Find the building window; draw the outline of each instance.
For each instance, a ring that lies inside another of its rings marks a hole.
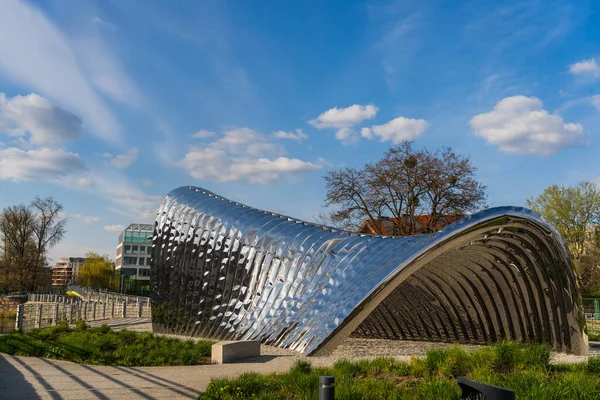
[[[139,268],[138,273],[140,277],[145,277],[150,276],[150,270],[148,269],[140,269]]]
[[[146,252],[146,246],[139,246],[139,254],[144,255]]]
[[[147,254],[150,255],[152,254],[152,246],[148,246],[147,249]]]
[[[127,265],[136,265],[137,263],[137,257],[126,257],[128,256],[124,257],[124,264]]]
[[[139,265],[143,266],[144,264],[144,257],[139,257],[138,260],[138,265]]]
[[[137,245],[133,245],[132,248],[132,254],[138,254],[138,247]]]
[[[147,258],[146,259],[146,265],[149,266],[151,265],[151,258],[149,257]]]
[[[124,249],[125,254],[131,254],[131,247],[130,245],[126,245],[124,246],[125,250]]]

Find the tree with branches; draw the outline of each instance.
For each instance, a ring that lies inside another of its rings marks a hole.
[[[485,192],[486,186],[477,180],[475,168],[468,157],[461,156],[449,148],[434,151],[414,149],[414,142],[406,141],[389,149],[380,160],[365,165],[361,168],[352,168],[348,167],[325,174],[326,190],[325,206],[335,208],[331,212],[321,215],[321,221],[345,229],[357,229],[365,221],[373,221],[372,227],[376,233],[383,234],[381,221],[386,218],[393,223],[392,235],[408,235],[433,232],[443,225],[443,219],[449,215],[464,215],[484,207],[486,198]],[[425,227],[419,219],[420,215],[427,215]]]
[[[575,186],[555,185],[547,187],[539,196],[526,199],[526,206],[542,215],[554,225],[566,242],[573,259],[577,261],[584,255],[586,248],[586,229],[590,226],[600,224],[600,192],[595,184],[590,182],[582,182]]]
[[[66,220],[61,217],[62,206],[51,197],[43,199],[36,197],[30,205],[7,206],[0,214],[0,236],[2,240],[2,259],[0,276],[3,276],[3,290],[8,291],[22,290],[33,291],[48,284],[47,257],[47,251],[61,240],[66,231]]]

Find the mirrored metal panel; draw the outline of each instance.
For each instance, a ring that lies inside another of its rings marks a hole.
[[[161,203],[154,229],[151,274],[152,319],[154,331],[226,340],[256,340],[311,355],[328,354],[347,336],[470,343],[491,343],[504,339],[526,342],[547,342],[556,350],[582,354],[587,352],[581,301],[567,250],[561,237],[545,219],[530,210],[512,207],[493,208],[470,216],[433,234],[393,238],[347,232],[252,208],[223,198],[201,188],[181,187],[169,193]]]

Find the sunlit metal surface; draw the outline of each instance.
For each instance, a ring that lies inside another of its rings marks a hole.
[[[152,320],[155,331],[227,340],[255,340],[312,355],[327,354],[347,336],[471,343],[489,343],[504,339],[526,342],[548,342],[557,350],[581,354],[587,353],[581,300],[563,239],[546,220],[530,210],[512,207],[493,208],[470,216],[434,234],[395,238],[344,232],[249,207],[223,198],[200,188],[182,187],[169,193],[162,202],[155,223],[151,275]]]

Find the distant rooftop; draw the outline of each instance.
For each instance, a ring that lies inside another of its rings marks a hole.
[[[154,229],[154,225],[152,224],[146,224],[132,223],[125,229],[127,230],[140,231],[153,231]]]

